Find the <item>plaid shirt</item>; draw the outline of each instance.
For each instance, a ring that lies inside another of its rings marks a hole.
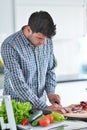
[[[21,29],[20,31],[19,31],[5,39],[1,47],[1,53],[4,63],[5,72],[4,81],[4,90],[3,94],[6,95],[11,95],[11,99],[15,99],[17,101],[23,102],[30,101],[32,104],[34,108],[43,108],[47,107],[46,102],[46,93],[54,93],[56,84],[56,79],[54,71],[55,63],[53,52],[53,47],[51,39],[47,39],[44,45],[42,45],[35,47],[23,34]]]

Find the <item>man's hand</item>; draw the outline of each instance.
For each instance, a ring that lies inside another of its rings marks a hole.
[[[58,112],[62,114],[65,114],[66,112],[61,105],[59,105],[55,103],[55,104],[48,106],[47,109],[49,110]]]
[[[48,94],[48,98],[50,102],[52,105],[48,106],[47,110],[48,109],[52,111],[55,111],[60,113],[65,114],[66,112],[63,108],[60,101],[61,100],[59,95],[50,93]]]
[[[56,94],[49,93],[48,95],[47,95],[49,100],[51,104],[56,104],[54,103],[59,104],[60,104],[60,96]]]

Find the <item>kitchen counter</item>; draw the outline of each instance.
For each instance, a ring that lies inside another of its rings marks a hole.
[[[17,130],[23,130],[21,129],[25,128],[25,130],[28,130],[30,128],[33,130],[87,130],[87,122],[75,120],[67,120],[61,123],[56,123],[50,124],[50,125],[46,127],[41,127],[39,126],[35,127],[29,126],[23,127],[25,126],[21,127],[21,125],[19,125],[19,129]]]
[[[71,82],[83,81],[87,81],[87,74],[73,74],[69,75],[61,75],[57,76],[57,83]]]
[[[4,74],[1,74],[0,72],[0,89],[2,89],[4,85]]]
[[[87,81],[87,74],[72,74],[68,75],[58,75],[57,78],[57,83],[71,82],[83,81]],[[4,84],[4,74],[0,74],[0,89],[3,88]]]
[[[38,129],[38,126],[37,129],[35,128],[31,129],[33,130],[37,130],[41,129],[39,130],[76,130],[74,129],[80,130],[87,130],[87,122],[79,121],[73,120],[75,121],[72,121],[68,120],[63,123],[66,125],[68,124],[69,125],[65,127],[63,126],[62,126],[56,129],[55,127],[55,129],[51,129],[43,128],[42,129],[40,128]],[[70,82],[68,83],[72,82],[70,83],[74,82],[72,83],[79,81],[83,81],[81,82],[86,81],[87,81],[87,75],[83,75],[79,74],[81,75],[77,74],[72,74],[74,75],[61,75],[57,77],[57,83],[67,83]],[[1,75],[2,82],[2,86],[3,84],[4,75]],[[69,87],[71,90],[72,85],[71,87]],[[73,86],[73,87],[77,88],[74,86]],[[55,124],[54,127],[56,126]],[[1,79],[0,81],[1,83]],[[60,84],[62,85],[64,84]],[[60,88],[62,88],[61,86]],[[65,88],[65,85],[64,86]],[[58,89],[59,91],[59,88]],[[63,91],[62,92],[63,94]],[[63,95],[64,97],[64,94]],[[84,126],[84,129],[83,128]]]
[[[29,125],[30,126],[25,126],[19,125],[17,126],[17,130],[87,130],[87,122],[75,120],[67,120],[61,123],[55,123],[48,125],[50,126],[45,127],[41,127],[39,126],[33,127]],[[8,129],[7,129],[5,130],[10,130]]]

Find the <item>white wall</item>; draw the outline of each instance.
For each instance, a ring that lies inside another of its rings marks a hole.
[[[72,82],[58,83],[57,87],[56,88],[55,93],[60,95],[61,99],[61,102],[63,106],[67,106],[73,104],[79,104],[81,100],[82,101],[87,101],[87,81],[78,81],[76,82]],[[48,100],[47,101],[48,106],[50,104]]]
[[[38,0],[33,2],[33,1],[28,0],[22,1],[24,0],[16,0],[16,30],[18,30],[20,29],[22,25],[27,24],[28,17],[29,17],[31,13],[37,10],[45,10],[49,12],[53,18],[57,26],[57,33],[53,40],[54,42],[54,51],[56,58],[58,62],[58,66],[56,69],[56,73],[57,75],[66,74],[72,74],[79,73],[79,53],[80,53],[79,46],[79,39],[83,37],[85,35],[86,29],[86,18],[85,20],[86,11],[85,0],[54,0],[56,1],[48,0],[49,1],[45,0],[44,1]]]
[[[14,21],[13,16],[13,0],[0,0],[0,47],[1,45],[1,44],[4,39],[5,38],[9,35],[14,32],[14,23],[13,19]]]
[[[87,30],[86,24],[87,26],[86,11],[86,0],[54,0],[56,1],[50,0],[43,0],[45,1],[39,0],[34,1],[28,0],[4,0],[2,1],[0,0],[1,1],[0,8],[0,14],[1,18],[0,23],[0,43],[2,42],[4,38],[15,31],[19,30],[23,25],[27,24],[28,18],[32,12],[36,11],[37,10],[45,10],[49,12],[52,16],[57,26],[57,33],[53,40],[54,44],[54,51],[56,58],[58,62],[58,66],[56,69],[56,73],[57,75],[66,74],[72,74],[79,73],[79,66],[80,68],[79,61],[79,52],[80,54],[79,45],[79,39],[83,37],[85,34]],[[14,7],[15,5],[15,9],[14,11]],[[14,5],[12,4],[15,3]],[[14,14],[15,12],[15,16]]]
[[[8,33],[6,34],[10,33],[9,34],[13,32],[13,18],[12,20],[13,16],[13,14],[12,10],[13,12],[12,6],[13,8],[12,3],[13,0],[0,0],[0,33]]]

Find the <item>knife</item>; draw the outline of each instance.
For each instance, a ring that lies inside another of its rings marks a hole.
[[[56,126],[48,129],[49,130],[60,130],[60,128],[63,128],[68,126],[69,125],[64,124],[60,126]]]
[[[84,128],[78,128],[72,130],[87,130],[87,127],[82,127]]]

